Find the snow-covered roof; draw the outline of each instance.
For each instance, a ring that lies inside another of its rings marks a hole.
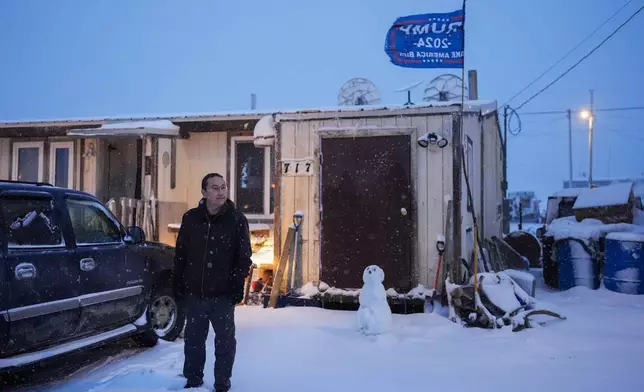
[[[554,193],[552,196],[555,197],[578,197],[583,188],[566,188]]]
[[[154,115],[98,117],[38,120],[0,121],[0,128],[29,127],[64,126],[100,124],[115,122],[130,122],[168,120],[175,123],[199,121],[223,121],[246,120],[258,120],[265,116],[277,113],[281,114],[282,121],[308,119],[331,116],[335,117],[354,116],[379,116],[386,115],[386,112],[401,111],[405,114],[435,114],[456,112],[460,110],[461,100],[440,102],[425,102],[411,106],[403,105],[342,106],[338,107],[294,109],[256,110],[201,113],[193,113]],[[497,110],[497,102],[486,100],[464,101],[463,111],[470,113],[477,113],[488,114]]]
[[[128,135],[151,135],[178,136],[180,128],[168,120],[157,120],[153,121],[142,121],[120,122],[116,122],[104,124],[97,128],[81,129],[72,129],[66,133],[71,136],[101,136]]]
[[[593,188],[586,188],[581,191],[574,205],[573,209],[590,208],[620,205],[627,204],[633,187],[633,182],[628,182],[626,183],[619,183]]]

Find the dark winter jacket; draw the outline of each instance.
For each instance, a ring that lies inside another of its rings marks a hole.
[[[248,222],[245,216],[236,209],[233,201],[227,200],[216,215],[211,216],[207,211],[205,200],[201,199],[198,207],[191,209],[184,214],[176,243],[175,252],[173,284],[174,292],[176,296],[195,295],[201,298],[211,298],[224,295],[229,296],[237,303],[243,298],[244,281],[250,270],[252,253],[250,239]]]

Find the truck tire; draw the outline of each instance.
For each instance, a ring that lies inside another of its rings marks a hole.
[[[175,299],[170,288],[155,288],[152,293],[148,306],[147,313],[148,322],[155,336],[166,341],[175,341],[180,335],[183,330],[185,323],[185,310],[179,301]]]

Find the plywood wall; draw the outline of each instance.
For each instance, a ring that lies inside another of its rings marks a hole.
[[[300,210],[306,214],[302,230],[303,242],[303,282],[319,280],[320,252],[320,211],[319,180],[320,128],[329,129],[344,129],[350,132],[361,126],[376,127],[385,133],[395,128],[407,127],[412,128],[412,148],[416,148],[416,172],[412,174],[412,183],[415,190],[417,202],[416,218],[417,226],[417,240],[414,266],[415,270],[414,283],[421,283],[428,287],[433,280],[437,263],[437,254],[435,248],[436,237],[444,232],[446,209],[446,196],[451,194],[451,151],[449,147],[444,149],[425,149],[418,146],[416,141],[420,135],[432,131],[451,139],[452,116],[448,115],[426,116],[354,119],[313,120],[286,122],[281,123],[281,147],[282,159],[292,158],[315,157],[315,166],[314,177],[282,177],[280,184],[281,243],[285,237],[295,211]]]
[[[82,190],[91,194],[96,195],[97,189],[97,159],[99,159],[99,148],[98,139],[86,139],[81,143],[83,147],[79,158],[83,160],[83,171],[81,175],[83,179],[82,182],[83,185]],[[95,153],[91,156],[85,156],[83,155],[88,154],[91,152]]]
[[[485,152],[485,161],[484,165],[485,169],[484,217],[485,237],[502,236],[503,223],[501,210],[503,197],[501,185],[503,168],[502,153],[502,143],[499,132],[497,120],[495,116],[490,116],[483,120],[483,129]]]
[[[10,139],[6,138],[0,138],[0,179],[7,180],[11,179],[10,178]]]
[[[207,133],[192,133],[189,139],[177,139],[177,162],[176,185],[174,189],[170,189],[170,164],[166,168],[162,162],[163,153],[167,151],[170,155],[170,139],[159,139],[159,157],[158,196],[160,201],[166,201],[186,203],[191,207],[196,206],[201,197],[201,180],[208,172],[217,172],[225,176],[227,165],[227,134],[223,132],[211,132]]]

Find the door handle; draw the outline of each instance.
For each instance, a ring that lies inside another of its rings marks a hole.
[[[93,270],[96,266],[96,263],[93,258],[84,258],[80,260],[80,266],[81,270],[85,271],[89,271]]]
[[[19,263],[15,268],[15,277],[19,280],[31,279],[35,278],[36,274],[36,269],[34,265],[30,263]]]

